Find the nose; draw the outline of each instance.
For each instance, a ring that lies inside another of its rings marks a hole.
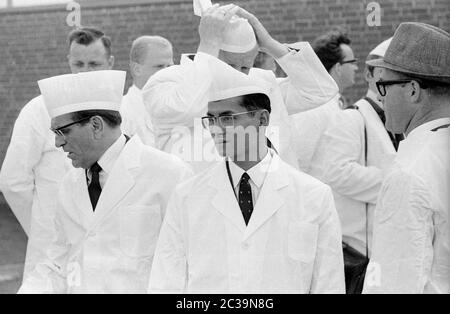
[[[57,135],[55,133],[55,146],[58,148],[64,145],[65,145],[66,141],[65,143],[65,138],[63,136]]]

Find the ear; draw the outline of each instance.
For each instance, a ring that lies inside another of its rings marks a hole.
[[[103,132],[105,128],[105,123],[103,119],[99,116],[95,116],[91,118],[92,127],[94,134],[94,138],[97,139],[101,139],[102,137]]]
[[[268,126],[269,124],[270,119],[270,115],[268,111],[266,110],[262,110],[264,111],[261,111],[259,119],[260,121],[260,126]]]
[[[336,80],[340,77],[341,73],[341,64],[339,63],[337,63],[330,69],[329,74]]]
[[[141,73],[141,69],[138,63],[131,61],[130,62],[130,70],[133,77],[139,77]]]
[[[410,85],[411,87],[409,90],[409,95],[408,95],[413,103],[419,102],[422,96],[422,90],[418,82],[413,80]]]
[[[364,79],[368,82],[370,82],[373,78],[373,76],[370,72],[367,67],[365,67],[363,73]]]

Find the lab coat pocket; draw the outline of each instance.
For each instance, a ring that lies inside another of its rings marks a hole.
[[[307,263],[313,262],[316,254],[316,250],[318,233],[318,226],[310,223],[305,223],[293,222],[289,224],[288,233],[288,253],[289,257],[295,260]]]
[[[120,246],[122,250],[127,256],[136,258],[143,257],[147,257],[153,254],[160,229],[162,223],[162,219],[159,205],[155,205],[151,206],[127,206],[120,209]]]

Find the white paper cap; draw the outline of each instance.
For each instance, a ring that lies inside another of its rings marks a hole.
[[[257,44],[257,40],[252,27],[247,20],[239,17],[235,15],[230,20],[230,22],[225,32],[223,42],[220,47],[220,49],[228,52],[237,53],[244,53],[254,49]],[[193,0],[194,15],[202,16],[203,11],[204,12],[212,6],[211,0]],[[225,5],[224,8],[230,5]]]
[[[240,96],[257,93],[261,93],[270,97],[271,93],[271,84],[257,77],[245,74],[227,65],[219,71],[216,71],[213,77],[211,87],[209,93],[209,101],[216,101]]]
[[[370,55],[378,56],[382,58],[383,58],[392,39],[392,37],[384,41],[374,48],[369,54]]]
[[[98,71],[61,75],[37,81],[45,104],[51,118],[74,112],[88,110],[108,110],[119,111],[124,89],[126,74],[124,71],[107,70],[103,71]]]

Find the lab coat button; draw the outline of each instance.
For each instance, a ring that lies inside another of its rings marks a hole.
[[[243,249],[246,250],[251,246],[247,243],[243,243],[242,246]]]
[[[95,237],[96,235],[96,233],[94,232],[90,232],[89,235],[89,237]]]

